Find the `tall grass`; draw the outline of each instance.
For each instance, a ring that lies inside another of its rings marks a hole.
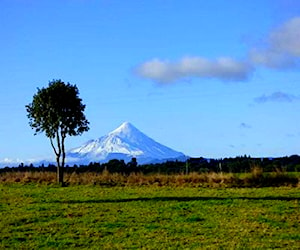
[[[244,186],[249,187],[254,187],[252,186],[258,187],[279,186],[300,186],[299,181],[300,178],[298,178],[280,169],[276,169],[276,171],[267,173],[263,173],[263,169],[261,167],[254,165],[251,169],[251,174],[243,179],[244,183]]]
[[[106,169],[101,173],[90,172],[80,173],[73,172],[73,173],[65,173],[65,182],[69,185],[77,185],[81,184],[88,185],[113,186],[143,186],[147,185],[164,186],[180,186],[203,187],[256,187],[279,186],[300,186],[299,182],[300,176],[295,176],[289,173],[278,171],[270,173],[263,173],[262,169],[256,166],[253,166],[251,173],[242,174],[224,173],[217,173],[213,172],[209,173],[198,173],[194,172],[187,174],[174,174],[170,175],[164,174],[151,174],[147,175],[140,173],[132,173],[128,175],[117,173],[109,173]],[[28,183],[51,184],[56,184],[56,173],[52,172],[7,172],[0,175],[0,182],[5,183]]]

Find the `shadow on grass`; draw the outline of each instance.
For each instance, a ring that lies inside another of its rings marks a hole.
[[[113,199],[101,199],[95,200],[91,199],[87,200],[59,200],[46,202],[46,203],[50,203],[73,204],[81,204],[88,203],[86,204],[99,203],[115,203],[138,202],[162,202],[175,201],[179,202],[200,201],[212,201],[241,200],[267,200],[290,201],[300,201],[300,197],[289,197],[271,196],[267,196],[265,197],[143,197],[135,198]]]

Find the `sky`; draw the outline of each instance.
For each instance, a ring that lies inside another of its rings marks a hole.
[[[47,87],[50,80],[59,79],[77,85],[83,102],[86,106],[85,114],[90,123],[90,130],[81,136],[66,138],[66,149],[77,147],[89,140],[99,138],[121,125],[124,121],[128,121],[151,138],[188,156],[219,158],[247,155],[255,157],[275,157],[300,154],[300,2],[296,0],[211,0],[207,1],[191,0],[153,0],[149,1],[127,0],[0,0],[0,73],[1,77],[0,104],[0,161],[5,159],[24,160],[48,157],[53,154],[48,138],[43,134],[35,135],[30,127],[25,108],[31,101],[38,88]]]

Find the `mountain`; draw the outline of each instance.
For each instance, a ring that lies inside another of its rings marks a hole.
[[[124,122],[121,126],[106,135],[95,140],[91,140],[82,145],[67,152],[67,162],[74,163],[87,164],[91,162],[106,162],[112,159],[122,159],[126,162],[130,161],[132,157],[136,157],[139,164],[164,161],[172,159],[186,159],[185,155],[161,144],[155,141],[140,131],[129,122]]]

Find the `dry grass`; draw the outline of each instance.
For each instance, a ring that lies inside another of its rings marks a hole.
[[[287,173],[278,171],[271,173],[263,173],[261,168],[254,166],[251,173],[240,175],[241,174],[223,173],[201,173],[177,174],[168,175],[164,174],[153,174],[147,175],[140,173],[132,173],[129,175],[118,173],[110,173],[106,170],[101,173],[88,172],[82,173],[78,173],[74,172],[65,174],[65,182],[69,185],[78,185],[82,184],[87,185],[114,186],[147,186],[151,185],[158,186],[175,186],[210,187],[253,187],[276,186],[296,186],[300,187],[299,177],[292,176]],[[29,183],[52,184],[56,184],[56,173],[52,172],[9,172],[0,174],[0,182],[5,183]]]
[[[15,172],[6,172],[1,174],[0,177],[0,181],[3,183],[28,183],[32,182],[41,183],[55,183],[56,179],[56,173],[52,172],[24,172],[19,171]]]

